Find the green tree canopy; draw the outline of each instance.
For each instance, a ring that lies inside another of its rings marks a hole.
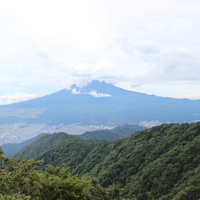
[[[69,169],[64,167],[63,165],[56,167],[49,165],[43,171],[39,171],[35,169],[41,164],[41,161],[25,160],[19,160],[7,158],[3,155],[3,152],[0,148],[0,199],[11,200],[32,200],[30,199],[39,200],[103,200],[119,200],[119,190],[117,186],[113,186],[106,188],[101,187],[97,180],[90,177],[84,177],[80,178],[76,176],[72,176],[69,171]]]

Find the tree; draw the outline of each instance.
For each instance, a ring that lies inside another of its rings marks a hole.
[[[40,161],[26,160],[19,160],[7,158],[3,155],[3,152],[0,148],[0,177],[1,199],[10,200],[14,199],[23,200],[32,200],[30,199],[39,200],[79,200],[119,200],[119,189],[116,185],[108,188],[101,187],[98,181],[90,177],[85,177],[79,178],[70,174],[69,169],[64,167],[63,165],[56,167],[48,165],[45,170],[41,171],[36,170],[37,166],[42,163]]]

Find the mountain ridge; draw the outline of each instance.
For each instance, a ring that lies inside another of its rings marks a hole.
[[[36,158],[38,161],[42,159],[44,165],[50,164],[57,165],[63,163],[68,166],[73,174],[94,176],[99,179],[101,184],[106,187],[112,184],[120,184],[124,197],[140,200],[152,199],[167,200],[199,200],[200,196],[200,184],[199,180],[200,176],[200,122],[196,123],[172,124],[165,124],[141,131],[137,132],[126,138],[111,142],[106,142],[63,140],[54,145],[50,148],[44,151],[39,151],[36,155],[33,151],[30,155],[31,149],[25,151],[21,154],[16,155],[17,159],[29,154],[29,159]],[[49,141],[53,136],[56,140],[56,135],[49,135]],[[46,144],[48,147],[48,142],[41,148],[45,149]],[[34,149],[38,150],[36,143]]]
[[[100,129],[93,131],[87,131],[82,134],[78,135],[71,135],[72,137],[73,138],[89,140],[93,140],[98,141],[96,140],[112,141],[120,139],[128,136],[133,133],[137,131],[144,130],[145,128],[141,126],[135,125],[126,124],[124,125],[119,126],[112,128],[114,129]],[[15,144],[10,143],[2,145],[1,148],[3,149],[5,156],[10,157],[14,156],[16,154],[21,150],[27,146],[32,144],[37,138],[46,134],[40,134],[40,135],[25,141],[21,143]],[[70,138],[70,133],[69,136]]]

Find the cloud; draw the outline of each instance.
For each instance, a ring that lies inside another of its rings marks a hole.
[[[72,89],[71,92],[73,94],[81,94],[81,91],[76,89]]]
[[[149,128],[160,125],[162,124],[158,121],[141,121],[139,124],[139,125],[144,127]]]
[[[95,90],[88,92],[84,92],[80,90],[74,88],[74,89],[71,90],[71,93],[75,95],[80,94],[85,94],[90,95],[94,97],[99,97],[97,98],[102,97],[111,97],[111,95],[109,94],[104,93],[95,91]]]
[[[9,104],[14,103],[15,101],[15,103],[31,99],[38,97],[38,95],[34,94],[29,94],[18,92],[15,93],[11,95],[0,96],[0,105]]]
[[[1,95],[9,98],[8,91],[15,94],[16,91],[21,91],[26,94],[30,92],[38,95],[42,95],[54,92],[63,88],[70,88],[71,84],[76,83],[79,85],[84,85],[94,79],[103,80],[116,85],[122,85],[132,89],[148,85],[153,85],[155,92],[163,84],[176,81],[177,84],[181,85],[182,81],[196,81],[195,84],[199,87],[200,67],[200,61],[199,57],[200,51],[200,32],[199,23],[200,17],[199,10],[200,2],[196,1],[178,0],[166,0],[162,1],[156,0],[149,1],[145,0],[138,1],[132,0],[99,0],[95,1],[89,0],[82,0],[68,1],[60,0],[56,2],[46,0],[30,2],[22,0],[17,1],[9,0],[1,4],[0,13],[0,75]],[[182,90],[181,95],[188,95],[190,89]],[[170,89],[176,93],[173,87]],[[172,87],[169,83],[168,87]]]
[[[102,93],[96,91],[92,91],[89,93],[91,96],[98,97],[111,97],[111,95],[110,94]]]
[[[200,96],[198,92],[199,90],[200,81],[178,81],[174,80],[176,81],[164,81],[162,82],[158,81],[152,82],[147,84],[139,85],[136,87],[134,87],[134,90],[140,92],[151,94],[155,94],[159,96],[171,97],[176,98],[183,98],[196,99],[200,99]],[[128,89],[131,89],[131,86],[129,86],[130,88]],[[159,85],[159,87],[156,86]]]

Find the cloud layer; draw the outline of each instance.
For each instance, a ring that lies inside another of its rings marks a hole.
[[[25,101],[31,99],[36,98],[39,96],[35,94],[30,94],[18,92],[17,92],[15,93],[14,93],[10,95],[8,95],[0,96],[0,105],[6,104],[10,104],[14,102],[18,102]]]
[[[166,96],[189,97],[195,98],[200,96],[200,92],[195,89],[199,86],[200,78],[200,29],[199,25],[200,17],[199,10],[200,2],[193,0],[164,0],[160,1],[156,0],[149,1],[143,0],[139,2],[134,0],[82,0],[66,1],[62,0],[56,1],[37,0],[32,2],[23,0],[16,1],[9,0],[2,3],[0,10],[0,104],[13,101],[9,99],[10,93],[18,98],[20,92],[26,95],[36,94],[41,95],[48,94],[67,87],[74,83],[83,85],[94,79],[104,80],[110,83],[133,90]],[[173,87],[175,82],[178,87]]]

